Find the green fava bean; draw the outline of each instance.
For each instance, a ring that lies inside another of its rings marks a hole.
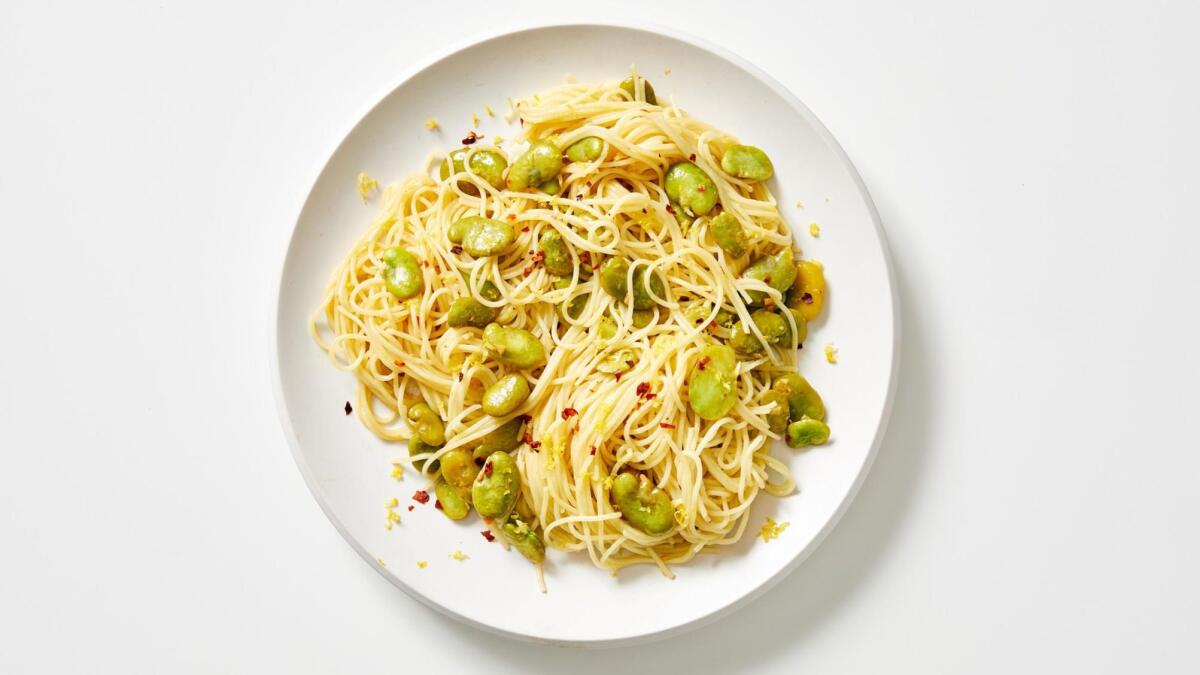
[[[561,189],[561,184],[558,178],[554,178],[538,185],[538,190],[548,195],[554,196],[558,194]]]
[[[471,452],[460,448],[445,453],[440,459],[441,464],[440,471],[444,480],[451,485],[457,487],[469,487],[472,483],[479,470],[475,463]]]
[[[482,328],[490,323],[494,322],[499,312],[496,308],[488,307],[472,297],[462,297],[454,300],[448,312],[447,317],[448,324],[452,327],[461,327],[468,326],[478,328]]]
[[[531,142],[529,149],[515,160],[509,170],[507,181],[508,187],[513,190],[523,190],[532,186],[538,186],[558,176],[562,169],[562,153],[554,141],[546,139]]]
[[[654,310],[636,310],[632,312],[632,325],[636,328],[643,328],[649,325],[653,322],[655,314]]]
[[[574,264],[569,251],[569,246],[561,235],[556,230],[549,230],[542,234],[539,240],[539,248],[543,255],[543,264],[548,273],[563,277],[571,276],[574,270]]]
[[[789,307],[784,310],[790,313],[796,325],[797,335],[797,343],[802,345],[807,336],[807,321],[800,310]],[[788,333],[781,342],[781,344],[790,344],[790,326]]]
[[[711,230],[714,240],[718,246],[731,256],[736,258],[744,255],[749,246],[749,241],[740,222],[730,212],[723,212],[711,221]]]
[[[790,250],[784,250],[775,255],[762,257],[752,263],[743,273],[743,277],[762,281],[782,295],[791,287],[796,277],[796,268]],[[762,306],[767,296],[765,292],[754,290],[748,291],[751,306]]]
[[[452,243],[457,244],[461,244],[466,233],[469,230],[477,223],[488,219],[478,216],[468,216],[453,222],[447,229],[447,239]]]
[[[530,387],[528,382],[524,377],[514,374],[509,374],[500,378],[485,390],[482,401],[483,410],[488,414],[497,417],[503,417],[515,411],[530,395]]]
[[[827,442],[830,436],[830,428],[822,421],[810,418],[803,418],[788,425],[787,430],[787,445],[794,448],[818,445],[822,445]]]
[[[500,531],[505,540],[515,548],[523,556],[534,564],[541,564],[545,558],[545,546],[540,536],[522,520],[518,518],[511,518],[500,527]]]
[[[590,136],[579,140],[569,146],[566,150],[567,157],[573,162],[586,162],[594,161],[600,158],[603,151],[603,141],[598,137]]]
[[[724,345],[710,345],[701,351],[689,377],[688,401],[691,407],[701,418],[712,421],[721,418],[732,408],[737,399],[736,384],[736,357],[732,348]]]
[[[640,268],[635,275],[635,281],[633,289],[633,306],[635,310],[648,310],[654,307],[657,302],[650,296],[651,291],[657,297],[662,298],[665,294],[664,284],[660,276],[655,272],[650,272],[644,268]]]
[[[498,190],[504,187],[503,173],[507,167],[507,160],[499,153],[488,150],[480,150],[472,154],[469,161],[470,171]],[[440,167],[439,174],[441,179],[445,180],[453,173],[463,173],[468,152],[468,148],[461,148],[450,153],[443,161]],[[462,181],[458,184],[462,190],[468,194],[477,195],[479,190],[473,183]]]
[[[407,251],[397,247],[386,249],[382,256],[385,267],[384,272],[384,280],[389,293],[400,299],[407,299],[420,294],[423,289],[423,278],[417,258]]]
[[[437,451],[439,447],[426,444],[417,436],[414,436],[408,440],[409,456],[416,456]],[[426,469],[426,460],[415,460],[414,465],[419,471],[426,472],[424,471],[437,472],[440,468],[440,460],[434,459]]]
[[[577,320],[585,308],[591,295],[586,293],[574,297],[564,303],[563,310],[566,316],[573,320]]]
[[[705,172],[692,162],[685,161],[671,165],[664,178],[664,189],[670,201],[679,204],[692,215],[698,216],[707,214],[718,202],[717,186]]]
[[[483,334],[484,344],[500,363],[522,369],[534,368],[546,364],[546,355],[542,343],[531,333],[523,329],[506,327],[493,323],[486,327]]]
[[[521,433],[524,423],[522,417],[518,416],[482,437],[481,441],[472,453],[473,459],[484,458],[496,452],[507,452],[519,446],[521,442]]]
[[[445,482],[438,482],[435,487],[435,494],[437,501],[434,506],[439,506],[444,515],[453,520],[460,520],[466,518],[470,511],[470,505],[460,494],[457,488]]]
[[[519,473],[515,460],[506,452],[494,452],[486,459],[482,469],[478,474],[471,488],[472,501],[481,516],[502,521],[512,510],[520,494]]]
[[[599,322],[597,330],[600,337],[605,340],[613,338],[616,334],[617,327],[614,321],[608,316],[602,316]]]
[[[757,310],[751,314],[751,319],[766,340],[766,344],[777,345],[789,339],[790,331],[785,319],[779,315],[767,310]],[[742,324],[729,340],[729,344],[741,355],[752,355],[760,353],[766,348],[763,342]]]
[[[821,397],[805,378],[797,373],[788,373],[777,379],[772,388],[783,393],[788,397],[790,419],[794,421],[807,417],[817,420],[823,420],[825,416],[825,408]]]
[[[674,511],[668,495],[663,491],[657,488],[643,475],[636,476],[631,473],[621,473],[613,481],[612,493],[617,507],[623,518],[636,528],[649,535],[661,535],[670,531],[674,526]]]
[[[628,293],[628,284],[627,280],[629,267],[628,261],[620,257],[610,257],[601,266],[599,272],[601,288],[614,298],[622,301]]]
[[[434,410],[427,403],[421,402],[410,406],[407,411],[407,418],[414,426],[417,437],[427,444],[433,446],[439,446],[444,445],[446,440],[444,423]]]
[[[655,92],[649,81],[644,78],[639,78],[642,82],[644,95],[644,99],[638,99],[636,93],[635,80],[635,76],[629,76],[620,83],[619,87],[626,92],[631,100],[643,100],[652,105],[657,105],[657,101]]]
[[[773,176],[773,165],[767,154],[757,147],[745,145],[734,145],[728,149],[722,158],[721,163],[722,170],[731,175],[744,179],[754,181],[765,181]]]
[[[761,404],[773,406],[764,416],[771,431],[778,434],[783,434],[787,429],[790,411],[787,397],[783,392],[775,390],[768,390],[761,395],[759,400]]]
[[[462,246],[471,255],[477,257],[485,257],[497,255],[515,241],[516,236],[515,229],[508,223],[497,220],[485,218],[477,218],[464,232],[462,238]]]

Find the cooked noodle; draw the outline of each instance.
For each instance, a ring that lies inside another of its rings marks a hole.
[[[405,440],[413,434],[401,411],[422,398],[446,421],[446,445],[414,460],[437,458],[456,448],[468,448],[514,416],[529,415],[516,457],[522,480],[521,499],[551,547],[586,552],[596,566],[613,569],[637,563],[653,563],[670,577],[670,565],[738,541],[746,529],[750,507],[761,491],[784,495],[795,487],[786,464],[769,454],[774,435],[763,417],[771,407],[758,402],[778,374],[796,370],[796,325],[786,311],[793,344],[766,349],[759,359],[738,361],[737,401],[727,415],[713,423],[699,418],[688,405],[687,379],[701,349],[725,329],[714,323],[722,307],[752,325],[742,291],[763,290],[780,306],[783,298],[763,282],[739,277],[748,260],[792,247],[792,239],[775,202],[763,183],[742,181],[719,170],[719,157],[735,139],[677,108],[630,101],[615,81],[598,84],[565,84],[514,105],[523,123],[518,142],[555,136],[561,148],[590,135],[606,143],[601,161],[568,163],[562,171],[560,196],[495,189],[469,170],[435,181],[437,154],[426,159],[425,169],[384,190],[381,213],[339,266],[311,323],[312,335],[337,366],[357,376],[357,415],[370,430],[385,440]],[[445,317],[453,299],[469,294],[499,311],[498,323],[531,331],[544,344],[548,357],[526,402],[511,416],[496,419],[482,412],[480,394],[501,375],[515,371],[489,358],[479,328],[450,328]],[[721,207],[747,226],[752,255],[733,260],[711,241],[708,216],[683,226],[671,211],[662,184],[668,166],[689,157],[717,183]],[[665,536],[651,536],[625,522],[610,500],[611,479],[620,469],[640,470],[671,497],[677,526]],[[615,253],[631,259],[630,281],[641,266],[658,271],[666,283],[650,325],[634,327],[632,308],[601,291],[592,268]],[[497,257],[476,258],[452,250],[446,228],[470,214],[514,223],[517,242]],[[400,301],[384,286],[382,252],[390,247],[403,247],[420,259],[425,288],[419,296]],[[574,275],[560,288],[533,255],[541,234],[552,227],[568,242],[576,265]],[[564,303],[585,293],[589,297],[577,319],[564,316]],[[486,279],[500,289],[500,301],[483,300],[479,290]],[[469,148],[502,151],[482,140]],[[615,336],[605,340],[600,331],[615,327]],[[703,312],[684,315],[702,302]]]

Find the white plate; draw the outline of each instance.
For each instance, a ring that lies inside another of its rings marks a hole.
[[[861,180],[832,137],[803,104],[770,77],[735,56],[698,40],[630,27],[587,24],[529,28],[492,37],[461,48],[406,76],[361,118],[332,153],[313,186],[298,219],[282,270],[272,348],[282,422],[297,463],[316,499],[349,544],[399,588],[428,605],[471,624],[511,636],[560,643],[610,643],[670,634],[712,619],[768,589],[812,551],[847,506],[870,464],[888,413],[896,363],[896,309],[889,264],[877,216]],[[353,376],[335,369],[307,335],[306,322],[335,266],[374,216],[377,201],[364,208],[356,191],[356,175],[364,170],[385,184],[415,170],[430,150],[456,148],[477,112],[484,134],[516,135],[502,120],[507,98],[527,95],[561,82],[568,72],[582,81],[623,77],[632,63],[651,80],[661,100],[671,96],[690,113],[769,152],[777,169],[771,188],[806,255],[825,262],[829,287],[827,315],[812,326],[800,367],[826,399],[834,441],[804,453],[777,446],[775,454],[789,460],[802,489],[781,500],[764,495],[756,502],[746,536],[733,549],[674,568],[678,578],[669,581],[650,566],[623,570],[617,579],[593,567],[583,555],[551,551],[546,571],[547,595],[537,593],[532,567],[523,559],[483,540],[478,518],[454,524],[428,505],[405,510],[422,480],[411,473],[400,483],[389,477],[392,458],[405,454],[405,446],[382,443],[341,409],[354,394]],[[753,536],[768,515],[791,524],[778,539],[765,544]],[[390,531],[385,529],[385,502],[398,496],[402,523]],[[837,366],[825,363],[821,347],[835,342],[841,356]],[[434,134],[423,126],[428,117],[440,120],[443,130]],[[818,240],[807,234],[810,221],[822,226]],[[448,557],[459,549],[470,558],[460,562]],[[498,117],[487,117],[483,105],[490,104]]]

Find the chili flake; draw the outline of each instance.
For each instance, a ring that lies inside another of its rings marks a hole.
[[[435,500],[434,507],[439,510],[443,510],[443,508],[442,504],[439,500]]]
[[[801,301],[806,304],[813,304],[813,298],[812,293],[806,292],[801,295]]]
[[[424,490],[418,490],[413,495],[412,499],[422,504],[428,503],[429,499],[429,494]]]
[[[456,244],[457,245],[452,246],[450,250],[453,254],[457,255],[462,253],[463,249],[461,246]]]
[[[698,185],[700,186],[697,186],[697,191],[700,192],[705,192],[706,190],[706,186],[702,185]]]
[[[535,251],[531,256],[531,261],[535,263],[539,263],[544,261],[545,255],[544,251]]]
[[[676,212],[674,208],[672,206],[668,204],[666,207],[667,212],[670,214],[674,215]]]
[[[464,145],[470,145],[476,142],[476,140],[484,138],[484,134],[477,134],[477,132],[473,130],[470,130],[466,137],[461,140]]]
[[[645,382],[637,384],[636,393],[639,397],[645,397],[650,390],[650,384]]]
[[[521,417],[523,423],[529,423],[533,419],[532,415],[527,414],[523,414]]]
[[[409,506],[408,504],[407,510],[411,512],[412,511],[413,511],[415,507],[414,506],[410,504]]]
[[[704,356],[698,361],[697,366],[698,370],[703,371],[708,363],[711,361],[710,357]]]
[[[564,421],[578,414],[578,412],[576,409],[568,407],[563,410],[561,414]]]
[[[674,424],[663,422],[665,423],[660,423],[659,427],[666,429],[674,429],[676,428]]]
[[[495,537],[490,530],[485,530],[480,533],[488,542],[495,542]]]
[[[594,446],[590,446],[590,450],[589,454],[591,455],[595,455],[596,453],[597,448]]]
[[[515,221],[517,219],[517,215],[515,214],[510,214],[507,216],[507,220],[511,221]]]
[[[345,413],[348,417],[353,411],[353,409],[350,402],[346,401],[344,408]]]
[[[489,477],[492,475],[494,470],[492,462],[490,461],[484,464],[483,470],[484,474]]]
[[[623,374],[621,371],[616,371],[614,374],[616,380],[619,381],[621,378]]]
[[[693,153],[689,155],[689,160],[694,162],[696,159],[696,155],[697,154]]]

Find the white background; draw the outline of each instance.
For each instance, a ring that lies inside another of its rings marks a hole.
[[[749,672],[1197,672],[1200,619],[1200,329],[1200,220],[1194,200],[1200,181],[1199,9],[1192,2],[933,2],[823,3],[605,2],[591,15],[548,3],[420,3],[392,1],[351,7],[206,2],[192,4],[0,3],[0,636],[0,672]],[[841,141],[876,201],[890,239],[902,303],[902,370],[893,421],[873,471],[847,516],[812,558],[767,596],[714,625],[665,642],[598,653],[513,643],[457,624],[409,599],[362,563],[328,523],[300,479],[277,422],[266,360],[271,287],[293,219],[326,151],[381,88],[446,43],[509,21],[640,16],[713,40],[755,62],[797,93]]]

